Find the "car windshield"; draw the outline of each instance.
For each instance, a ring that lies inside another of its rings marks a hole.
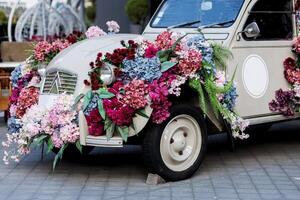
[[[231,21],[231,23],[227,23],[222,26],[227,27],[231,26],[234,22],[245,0],[165,0],[156,15],[151,22],[151,26],[155,28],[165,28],[179,24],[187,23],[199,20],[201,22],[197,23],[189,24],[184,27],[191,27],[195,28],[200,26],[204,26],[212,24],[216,24]]]

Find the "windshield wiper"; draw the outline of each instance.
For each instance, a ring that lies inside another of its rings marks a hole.
[[[185,27],[188,26],[199,23],[202,21],[200,20],[195,20],[197,21],[186,22],[174,25],[167,27],[168,30],[175,28]]]
[[[216,23],[205,25],[199,27],[199,29],[208,28],[223,27],[227,24],[232,23],[236,22],[234,21],[236,20],[232,20],[223,22],[219,23]]]

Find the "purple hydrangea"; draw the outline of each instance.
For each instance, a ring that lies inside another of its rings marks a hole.
[[[281,89],[280,89],[276,91],[275,96],[275,100],[272,100],[269,104],[269,109],[273,112],[279,112],[283,114],[285,116],[293,116],[295,113],[295,105],[296,107],[295,100],[295,95],[294,91],[290,90],[284,91]]]

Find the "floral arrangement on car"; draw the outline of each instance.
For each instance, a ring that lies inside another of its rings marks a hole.
[[[273,100],[269,103],[269,107],[272,112],[279,112],[285,116],[289,117],[294,116],[296,112],[300,112],[300,37],[298,37],[294,42],[292,47],[292,51],[295,55],[296,59],[290,57],[285,60],[283,64],[284,66],[284,75],[286,79],[291,86],[291,88],[287,90],[280,89],[275,92],[275,99]]]
[[[128,137],[130,129],[135,129],[133,119],[137,115],[151,119],[153,123],[160,124],[164,122],[170,115],[169,110],[172,104],[171,97],[181,96],[181,86],[188,85],[197,91],[199,95],[200,106],[205,115],[207,112],[205,100],[209,100],[217,117],[221,116],[225,121],[231,125],[233,138],[245,139],[249,137],[244,131],[248,125],[248,122],[239,117],[234,111],[237,95],[233,80],[227,80],[225,74],[224,69],[226,65],[226,58],[230,57],[231,53],[220,45],[208,43],[201,34],[191,37],[175,32],[166,31],[157,36],[154,42],[147,41],[141,37],[136,40],[121,41],[122,47],[117,49],[110,53],[105,53],[99,52],[95,61],[90,63],[91,70],[89,74],[90,79],[84,81],[85,85],[91,87],[91,90],[85,94],[79,95],[78,100],[83,97],[83,110],[86,117],[89,133],[90,135],[97,136],[106,135],[108,139],[112,137],[114,133],[118,133],[126,142]],[[148,105],[153,109],[151,116],[147,116],[145,110]],[[109,70],[114,73],[113,77],[108,78],[105,73]]]
[[[38,102],[40,82],[41,80],[40,75],[44,73],[47,66],[52,59],[61,51],[73,44],[87,38],[98,37],[119,32],[120,26],[114,21],[107,21],[108,30],[108,34],[98,27],[94,26],[89,28],[85,34],[79,32],[75,32],[63,38],[52,41],[42,41],[35,44],[34,50],[26,62],[22,64],[13,71],[11,75],[12,89],[12,93],[9,100],[9,112],[7,140],[2,142],[4,149],[4,156],[3,160],[7,165],[10,160],[19,161],[21,156],[29,153],[31,144],[40,145],[45,142],[48,146],[49,152],[54,148],[60,149],[55,159],[55,163],[62,155],[65,148],[70,144],[76,144],[76,146],[81,152],[81,146],[79,142],[79,130],[77,120],[77,114],[72,107],[74,103],[74,97],[63,94],[58,96],[56,103],[49,108],[37,107]],[[18,149],[14,149],[16,145]]]

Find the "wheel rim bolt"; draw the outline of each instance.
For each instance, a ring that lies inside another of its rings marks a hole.
[[[172,138],[171,137],[170,144],[173,144],[174,143],[174,139]]]
[[[183,155],[183,151],[179,151],[178,153],[179,155]]]
[[[187,137],[188,134],[185,132],[183,133],[184,137]]]

